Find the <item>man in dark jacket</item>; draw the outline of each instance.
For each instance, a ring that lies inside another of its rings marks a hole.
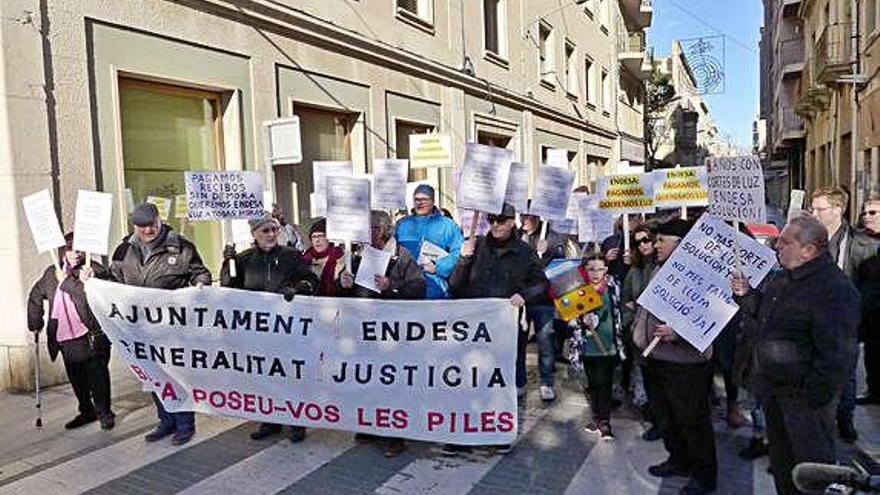
[[[865,395],[856,399],[857,404],[864,405],[873,405],[880,404],[880,302],[880,244],[880,196],[871,196],[865,201],[861,214],[862,232],[874,242],[875,248],[875,254],[860,266],[857,278],[859,282],[858,288],[862,298],[862,320],[860,330],[860,337],[864,342],[864,359],[866,375],[867,391]]]
[[[425,298],[427,285],[423,272],[407,249],[397,243],[393,236],[393,229],[390,215],[384,211],[372,210],[371,215],[371,248],[392,253],[384,275],[375,275],[374,283],[381,292],[377,292],[355,284],[355,279],[361,264],[362,256],[355,256],[352,260],[352,273],[344,271],[340,274],[338,295],[344,297],[374,298],[398,300],[416,300]],[[365,434],[357,434],[356,439],[360,442],[368,442],[374,440],[384,440],[384,457],[397,457],[407,448],[403,439],[390,437],[386,438]]]
[[[313,294],[318,285],[318,279],[300,253],[293,247],[279,244],[281,224],[272,216],[267,215],[261,218],[250,221],[251,232],[254,238],[254,247],[246,250],[240,254],[236,254],[234,246],[230,245],[225,248],[223,254],[224,260],[221,270],[221,286],[254,291],[270,292],[283,294],[286,300],[291,301],[295,294]],[[260,440],[280,432],[283,425],[271,423],[261,423],[259,429],[250,435],[253,440]],[[289,440],[294,443],[304,440],[306,435],[305,427],[292,425]],[[230,260],[234,260],[236,267],[236,277],[230,276]]]
[[[762,292],[752,290],[743,276],[735,276],[732,282],[733,293],[741,308],[756,326],[755,335],[756,341],[752,369],[752,388],[761,401],[766,415],[771,465],[778,493],[785,495],[799,493],[792,481],[791,470],[800,462],[836,462],[833,423],[836,410],[836,399],[844,386],[857,355],[857,331],[859,320],[859,297],[852,283],[829,255],[827,233],[819,221],[804,214],[790,220],[776,241],[777,256],[784,271],[767,281]]]
[[[514,307],[521,308],[528,303],[534,303],[541,300],[548,288],[548,283],[535,252],[525,243],[514,235],[515,225],[514,220],[516,212],[512,205],[505,203],[500,215],[487,215],[491,230],[486,236],[467,239],[462,246],[460,255],[450,278],[450,289],[454,298],[506,298]],[[508,453],[511,446],[505,445],[497,448],[498,453]],[[522,339],[522,332],[518,330],[518,334]]]
[[[51,266],[46,269],[38,282],[31,289],[28,300],[28,328],[33,332],[40,332],[45,325],[50,359],[54,362],[60,350],[68,378],[77,398],[79,414],[65,425],[65,429],[74,429],[99,420],[103,430],[111,430],[115,425],[115,416],[111,409],[111,385],[108,367],[110,356],[111,344],[88,305],[83,285],[79,278],[85,259],[84,253],[73,250],[73,233],[65,235],[66,245],[58,250],[63,267]],[[106,279],[110,275],[99,262],[91,261],[91,272],[98,278]],[[44,301],[49,302],[48,323],[44,318]]]
[[[827,187],[814,190],[812,195],[811,214],[826,228],[828,239],[828,251],[833,261],[853,282],[856,287],[861,286],[858,277],[862,264],[876,254],[876,248],[872,239],[862,233],[855,230],[845,219],[846,210],[849,203],[849,196],[846,191],[839,187]],[[841,393],[837,411],[837,421],[838,431],[841,439],[850,443],[857,439],[857,433],[853,425],[853,415],[856,404],[856,361],[854,361],[847,381]]]
[[[113,253],[110,269],[112,279],[122,284],[171,290],[193,286],[211,285],[210,271],[205,267],[194,244],[161,222],[157,207],[150,203],[142,203],[135,208],[131,216],[135,232],[123,240]],[[194,412],[168,413],[157,396],[153,394],[160,423],[155,430],[145,436],[146,442],[155,442],[173,433],[172,445],[182,445],[190,441],[195,432]]]

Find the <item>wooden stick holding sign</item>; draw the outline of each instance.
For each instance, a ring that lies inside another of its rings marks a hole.
[[[345,271],[352,275],[352,243],[350,240],[346,240],[344,245],[344,249]]]
[[[545,241],[547,236],[548,230],[549,220],[544,220],[541,227],[539,239],[541,241]],[[540,258],[544,257],[542,252],[538,252],[538,257]]]
[[[658,336],[653,338],[653,339],[649,344],[647,348],[643,351],[642,356],[643,358],[647,358],[649,355],[654,349],[661,341],[661,337]]]
[[[630,232],[629,217],[627,213],[622,214],[623,237],[624,247],[624,255],[630,252]]]

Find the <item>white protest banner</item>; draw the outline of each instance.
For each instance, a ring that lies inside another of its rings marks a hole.
[[[198,172],[189,171],[184,172],[187,200],[188,216],[189,220],[228,220],[236,218],[246,218],[250,219],[259,218],[264,215],[264,200],[263,177],[260,172],[231,171],[213,172]]]
[[[325,178],[327,211],[327,238],[334,241],[347,241],[371,243],[370,221],[370,181],[366,178],[347,175],[332,175]]]
[[[288,303],[281,295],[216,287],[190,288],[173,291],[122,285],[93,278],[85,282],[88,300],[103,330],[147,391],[154,392],[169,412],[193,411],[256,421],[343,430],[428,441],[472,445],[513,443],[517,433],[517,407],[515,391],[516,311],[505,298],[446,301],[392,301],[352,298],[321,298],[298,296]]]
[[[300,122],[298,115],[290,117],[263,122],[263,142],[264,160],[267,165],[297,164],[302,161]]]
[[[384,277],[392,255],[392,253],[388,251],[376,249],[370,246],[365,246],[361,251],[360,261],[354,283],[377,293],[382,293],[376,282],[375,277],[380,276]]]
[[[78,190],[75,214],[75,219],[73,249],[90,254],[109,255],[109,236],[112,213],[113,194],[84,190]]]
[[[666,169],[654,170],[654,204],[656,208],[670,208],[704,206],[708,204],[708,177],[706,167],[690,167],[686,168]]]
[[[578,240],[582,243],[593,241],[600,244],[604,239],[614,234],[615,215],[605,210],[600,209],[598,205],[600,199],[595,195],[585,195],[578,198]]]
[[[249,221],[246,219],[232,219],[230,222],[231,236],[233,244],[248,244],[253,243],[253,237],[251,233]]]
[[[546,155],[546,165],[550,166],[554,166],[568,168],[569,166],[568,151],[565,149],[558,149],[552,148],[547,150]]]
[[[372,200],[374,207],[379,209],[392,210],[406,209],[406,199],[409,162],[404,159],[375,159],[373,165],[373,183]]]
[[[647,173],[645,174],[629,174],[606,176],[600,177],[597,182],[597,195],[599,199],[599,207],[615,214],[642,213],[650,213],[655,212],[653,196],[654,178],[653,174]]]
[[[738,246],[743,272],[753,287],[757,287],[774,265],[776,259],[774,251],[748,236],[735,230],[723,221],[709,214],[704,214],[679,245],[647,286],[637,302],[659,319],[673,328],[678,335],[686,340],[701,352],[705,351],[738,309],[731,292],[730,281],[736,268],[734,246]]]
[[[514,206],[517,212],[522,213],[526,211],[528,203],[528,164],[519,162],[511,162],[505,194],[504,201]]]
[[[161,219],[166,221],[169,220],[172,208],[172,199],[160,196],[152,195],[148,195],[145,199],[145,203],[150,203],[156,205]]]
[[[495,214],[501,213],[503,205],[511,162],[513,158],[512,150],[473,143],[467,143],[465,158],[456,195],[456,204],[459,208]]]
[[[325,194],[326,188],[326,177],[330,175],[353,175],[353,169],[352,163],[347,161],[315,161],[312,166],[313,178],[313,192],[310,196],[313,217],[322,217],[327,215],[327,203]]]
[[[561,220],[565,219],[574,180],[574,172],[566,168],[555,166],[540,166],[538,170],[529,213],[540,217],[544,220]]]
[[[477,213],[472,210],[464,210],[456,207],[456,212],[459,226],[461,227],[464,234],[468,236],[471,231],[474,217]],[[474,231],[476,236],[484,236],[489,232],[490,228],[487,215],[481,213],[476,227]]]
[[[181,219],[185,219],[188,217],[187,196],[186,194],[179,194],[174,196],[174,218]]]
[[[48,189],[44,189],[22,198],[26,218],[33,237],[37,252],[41,253],[48,251],[53,252],[57,248],[66,244],[58,221],[53,202]]]
[[[803,208],[803,204],[805,196],[805,191],[803,190],[792,189],[790,193],[790,197],[788,210],[787,215],[787,219],[790,219],[797,215]]]
[[[709,180],[709,205],[708,212],[724,220],[741,221],[747,223],[766,223],[765,184],[760,159],[756,156],[737,156],[733,157],[711,157],[707,159],[707,168]]]
[[[577,193],[572,193],[568,203],[565,220],[554,220],[550,222],[549,228],[555,232],[566,235],[579,236],[579,204],[582,198],[588,195],[582,192]]]
[[[451,136],[444,134],[440,134],[430,133],[428,134],[413,134],[409,135],[409,155],[410,165],[412,169],[435,167],[448,168],[453,166],[452,155]]]

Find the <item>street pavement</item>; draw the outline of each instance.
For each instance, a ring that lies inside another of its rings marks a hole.
[[[635,412],[624,406],[615,411],[612,421],[616,440],[607,443],[582,430],[589,412],[578,375],[569,376],[566,367],[558,364],[557,383],[558,400],[549,405],[542,403],[534,385],[520,407],[520,433],[512,454],[491,456],[481,451],[451,458],[440,455],[440,445],[409,441],[409,449],[395,459],[384,458],[380,446],[355,444],[351,433],[328,430],[310,430],[304,443],[292,444],[283,438],[257,442],[248,439],[256,424],[224,417],[197,415],[197,436],[184,447],[171,447],[169,440],[147,445],[141,437],[155,425],[155,411],[150,399],[115,357],[112,370],[117,428],[103,433],[97,423],[72,431],[64,431],[63,424],[75,414],[75,399],[68,384],[43,391],[44,428],[36,431],[33,395],[0,395],[0,495],[125,494],[349,494],[400,495],[404,494],[483,495],[533,494],[562,495],[587,494],[676,494],[686,480],[680,478],[661,480],[649,476],[646,467],[666,459],[661,442],[648,443],[639,438],[644,429]],[[753,462],[741,461],[735,453],[747,443],[750,428],[730,430],[719,413],[714,420],[720,469],[718,494],[774,494],[766,457]],[[880,455],[880,406],[857,407],[856,422],[862,439],[853,446],[839,445],[841,459]],[[530,385],[537,382],[534,349],[529,350]]]

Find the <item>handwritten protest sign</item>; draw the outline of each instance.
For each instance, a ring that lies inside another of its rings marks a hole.
[[[145,199],[145,203],[150,203],[156,205],[160,218],[167,221],[170,217],[171,212],[172,208],[172,199],[165,197],[153,195],[148,195]]]
[[[188,171],[184,173],[187,201],[187,212],[189,220],[229,220],[235,218],[258,218],[264,215],[262,174],[258,172],[230,171],[216,172],[198,172]]]
[[[765,184],[759,156],[736,156],[734,157],[711,157],[707,159],[707,167],[709,183],[709,205],[708,212],[719,218],[734,221],[740,221],[748,223],[766,223]]]
[[[600,177],[597,182],[597,194],[599,198],[599,207],[615,214],[642,213],[651,213],[655,210],[653,196],[654,178],[653,174],[647,173],[645,174],[629,174],[606,176]]]
[[[598,205],[600,199],[595,195],[584,195],[579,197],[578,206],[578,240],[582,243],[593,241],[597,243],[601,243],[606,238],[612,235],[614,231],[615,216],[611,213],[605,210],[600,209]]]
[[[554,166],[568,168],[569,165],[568,152],[566,149],[561,149],[551,148],[546,151],[546,165],[550,166]]]
[[[553,220],[550,225],[550,229],[561,234],[575,236],[579,236],[579,204],[582,199],[588,195],[582,191],[576,193],[572,193],[567,206],[566,216],[564,220]]]
[[[459,208],[495,214],[501,212],[505,195],[509,172],[513,154],[511,150],[467,142],[465,158],[456,197],[456,203]]]
[[[670,208],[700,206],[708,205],[708,178],[706,167],[687,167],[689,168],[661,169],[653,171],[655,181],[654,188],[654,202],[656,208]]]
[[[412,169],[435,167],[448,168],[453,166],[452,155],[451,136],[444,134],[440,134],[430,133],[428,134],[413,134],[409,135],[409,155],[410,165]]]
[[[298,164],[302,161],[300,121],[299,116],[293,116],[263,122],[264,161],[269,165]]]
[[[180,219],[184,219],[188,218],[187,195],[185,194],[179,194],[174,196],[174,218]]]
[[[469,235],[473,226],[473,220],[476,214],[473,210],[465,210],[457,208],[456,211],[458,219],[458,223],[461,227],[465,235]],[[479,216],[477,225],[474,231],[476,236],[484,236],[489,232],[490,226],[488,220],[487,215],[483,214]]]
[[[83,190],[78,190],[75,216],[74,239],[73,246],[75,250],[92,254],[107,255],[109,250],[109,235],[112,212],[113,194]]]
[[[805,190],[792,189],[790,193],[789,207],[787,213],[787,219],[791,219],[802,211],[805,194]]]
[[[336,241],[349,241],[370,243],[371,239],[370,224],[370,181],[366,178],[347,175],[332,175],[325,177],[327,210],[327,238]]]
[[[373,188],[372,195],[373,206],[380,209],[395,210],[406,208],[406,190],[409,164],[408,160],[388,159],[375,159],[373,165]]]
[[[103,329],[146,391],[154,392],[169,412],[193,411],[256,421],[353,431],[378,435],[468,445],[508,444],[517,437],[517,409],[514,371],[516,351],[516,310],[504,298],[445,301],[392,301],[352,298],[319,298],[300,296],[287,303],[281,295],[216,287],[192,288],[170,291],[117,284],[92,278],[85,283],[88,300]]]
[[[736,231],[720,219],[708,214],[704,214],[679,245],[647,286],[637,302],[659,319],[673,328],[678,335],[686,340],[701,352],[705,351],[738,309],[731,292],[730,281],[736,268],[735,248],[739,250],[742,271],[753,287],[757,286],[775,264],[775,252],[746,235]]]
[[[564,167],[550,166],[540,166],[538,170],[531,205],[529,209],[530,214],[539,216],[546,220],[561,220],[565,219],[574,180],[574,172]]]
[[[41,253],[48,251],[53,252],[57,248],[66,244],[58,221],[53,202],[48,189],[44,189],[24,197],[22,200],[26,218],[32,234],[37,251]]]
[[[528,201],[528,164],[519,162],[511,162],[506,188],[504,201],[514,206],[517,212],[526,212]]]
[[[313,164],[313,181],[314,191],[310,198],[312,205],[312,216],[317,217],[322,217],[327,215],[326,187],[326,177],[330,175],[352,175],[353,172],[352,163],[347,161],[315,161]]]

